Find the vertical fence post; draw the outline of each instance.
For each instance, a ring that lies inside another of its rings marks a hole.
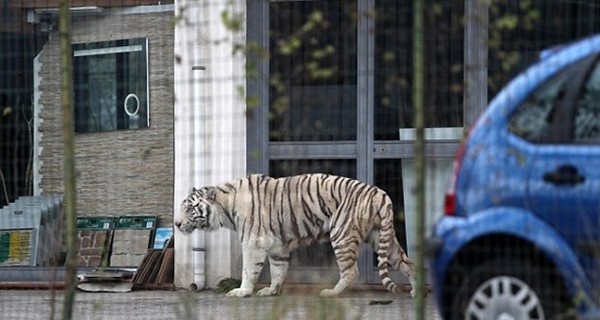
[[[416,319],[421,320],[425,318],[425,303],[424,299],[425,287],[424,249],[425,225],[425,180],[424,127],[425,123],[424,118],[424,53],[424,0],[414,0],[413,25],[413,83],[412,90],[414,113],[414,125],[416,132],[415,155],[415,192],[416,214],[416,255],[415,259],[416,267]]]
[[[488,9],[490,0],[467,0],[465,3],[465,13],[464,76],[465,87],[464,90],[464,127],[466,131],[472,126],[480,113],[486,108],[488,100],[487,85],[487,81],[488,71],[487,67],[488,61],[488,42],[489,16]]]
[[[59,33],[60,57],[61,101],[63,124],[64,153],[65,211],[65,218],[67,254],[66,261],[66,282],[63,312],[63,319],[72,319],[76,284],[76,261],[75,246],[76,238],[75,205],[76,201],[75,188],[74,151],[73,89],[72,76],[71,31],[70,0],[60,0],[59,9]]]

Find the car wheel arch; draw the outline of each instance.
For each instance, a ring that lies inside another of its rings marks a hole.
[[[445,277],[444,283],[445,283],[443,295],[445,295],[444,301],[454,301],[453,297],[456,293],[451,289],[460,287],[462,283],[472,270],[488,261],[497,260],[505,258],[508,261],[521,261],[525,263],[535,264],[537,267],[554,271],[549,273],[555,279],[547,279],[560,285],[561,296],[565,303],[569,303],[567,291],[567,287],[553,260],[543,251],[538,248],[531,242],[526,239],[510,234],[497,233],[495,234],[487,234],[473,239],[460,248],[449,263]],[[451,319],[452,310],[451,306],[446,306],[440,311],[446,319]]]

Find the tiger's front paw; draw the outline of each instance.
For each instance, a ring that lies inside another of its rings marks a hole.
[[[237,289],[233,289],[226,294],[226,296],[231,297],[247,297],[251,295],[252,295],[252,289],[248,289],[236,288]]]
[[[270,287],[265,287],[257,292],[257,296],[275,296],[279,294],[278,290],[274,289]]]

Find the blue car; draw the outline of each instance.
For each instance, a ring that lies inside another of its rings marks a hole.
[[[535,319],[600,318],[600,36],[595,36],[574,43],[543,52],[538,62],[510,82],[493,100],[469,133],[456,156],[453,176],[445,199],[444,216],[437,221],[427,243],[434,292],[440,313],[446,319]]]

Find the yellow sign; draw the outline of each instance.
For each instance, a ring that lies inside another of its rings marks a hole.
[[[4,231],[0,231],[0,266],[24,266],[31,265],[32,253],[32,248],[31,239],[33,230],[6,230]]]

